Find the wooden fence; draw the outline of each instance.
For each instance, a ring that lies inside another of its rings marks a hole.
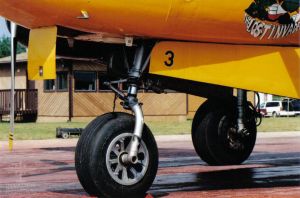
[[[38,91],[35,89],[16,89],[15,92],[15,115],[37,115],[38,103]],[[10,90],[0,90],[0,115],[8,115],[10,112],[10,97],[11,93]]]

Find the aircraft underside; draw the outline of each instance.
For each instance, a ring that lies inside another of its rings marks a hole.
[[[75,154],[75,167],[80,182],[87,193],[94,196],[103,197],[143,197],[154,181],[158,167],[158,152],[156,143],[151,131],[145,123],[141,104],[138,99],[138,92],[142,83],[144,89],[151,90],[157,93],[163,93],[166,88],[207,98],[206,102],[200,106],[195,115],[192,125],[192,139],[195,150],[201,159],[210,165],[227,165],[240,164],[247,160],[253,149],[256,141],[257,125],[262,120],[257,106],[247,101],[247,90],[265,92],[300,98],[299,67],[300,49],[295,47],[276,47],[244,45],[230,45],[211,43],[163,41],[144,39],[133,39],[130,44],[123,43],[119,44],[93,42],[73,41],[64,34],[57,37],[56,28],[31,30],[28,43],[26,29],[20,28],[23,33],[18,39],[29,46],[29,57],[28,74],[31,79],[43,79],[55,76],[55,55],[53,55],[53,47],[59,55],[64,56],[97,57],[101,61],[107,64],[107,74],[110,80],[106,84],[122,101],[124,109],[133,111],[134,115],[118,112],[113,112],[102,115],[93,120],[85,129],[78,142]],[[122,82],[126,82],[129,86],[127,91],[120,90],[117,85]],[[237,96],[233,95],[233,88],[237,88]]]
[[[39,8],[36,15],[30,13],[26,7],[26,12],[31,20],[25,20],[19,16],[15,18],[31,29],[29,34],[25,28],[19,27],[19,35],[12,33],[12,47],[17,39],[29,47],[28,74],[30,79],[50,79],[56,77],[56,55],[96,58],[107,64],[107,74],[110,80],[106,84],[122,101],[124,109],[132,111],[134,115],[118,112],[111,112],[97,117],[86,127],[77,144],[75,155],[75,167],[80,182],[88,194],[101,197],[143,197],[154,181],[158,167],[159,158],[155,139],[144,121],[142,106],[137,97],[141,88],[163,94],[166,88],[207,98],[206,102],[199,107],[193,120],[191,133],[195,150],[201,159],[210,165],[227,165],[240,164],[247,160],[255,146],[257,127],[261,118],[258,107],[247,101],[247,91],[270,93],[300,99],[300,50],[297,35],[293,34],[291,39],[274,40],[275,37],[287,37],[290,29],[291,34],[296,32],[300,26],[282,26],[287,32],[274,35],[271,26],[266,26],[265,31],[255,35],[254,20],[249,16],[241,20],[235,19],[233,25],[236,29],[227,29],[226,20],[227,12],[221,9],[217,12],[220,16],[201,22],[194,37],[190,27],[198,23],[198,15],[186,19],[182,6],[197,13],[197,1],[188,1],[173,3],[173,1],[146,1],[149,5],[154,2],[158,17],[150,20],[152,16],[135,9],[136,13],[149,18],[149,23],[138,23],[141,28],[137,27],[135,21],[141,20],[136,16],[127,17],[128,11],[119,9],[118,5],[126,6],[126,1],[114,1],[114,4],[105,3],[109,1],[94,1],[86,6],[91,8],[91,22],[97,19],[104,24],[78,22],[79,31],[55,25],[65,23],[67,27],[76,26],[75,21],[89,19],[89,13],[82,9],[80,18],[66,19],[62,13],[57,18],[53,17],[37,19],[45,1],[36,1],[34,5]],[[85,28],[111,28],[109,22],[112,16],[108,11],[114,8],[127,18],[115,20],[113,24],[127,25],[125,30],[120,28],[109,34],[83,32]],[[225,40],[219,39],[220,31],[214,31],[214,19],[220,19]],[[120,37],[113,36],[116,31],[121,33],[126,30],[144,33],[142,37],[135,34]],[[234,10],[249,6],[247,2],[222,5]],[[8,9],[13,5],[19,9],[19,3],[1,0]],[[125,82],[129,85],[127,91],[120,90],[117,85]],[[60,9],[58,1],[48,2],[50,7]],[[168,4],[170,10],[159,9],[159,4]],[[107,12],[100,13],[95,6],[104,6]],[[200,18],[206,17],[205,12],[210,9],[203,7]],[[13,12],[1,11],[6,15],[13,19]],[[206,43],[200,40],[202,31],[206,36]],[[141,3],[135,6],[142,10],[146,7]],[[42,22],[47,22],[48,27],[39,28]],[[251,5],[246,14],[253,14]],[[244,10],[240,10],[239,16],[245,16]],[[207,32],[203,31],[204,25],[209,25]],[[76,13],[77,5],[69,13]],[[230,39],[232,34],[236,35],[231,44]],[[64,6],[71,1],[63,0]],[[171,30],[167,30],[169,24],[173,25]],[[237,89],[237,95],[233,94],[233,89]],[[279,26],[272,26],[275,32]],[[261,45],[258,39],[265,39]],[[151,38],[151,28],[155,35]],[[248,37],[250,33],[256,38]],[[52,24],[56,19],[59,23]],[[213,31],[214,37],[209,38]],[[272,19],[278,15],[271,15]],[[156,25],[157,29],[150,25]]]
[[[151,131],[144,122],[142,107],[138,99],[138,92],[142,83],[144,89],[151,90],[157,93],[164,93],[164,89],[170,89],[199,96],[206,97],[207,101],[198,108],[192,124],[192,138],[194,147],[201,159],[210,165],[225,165],[240,164],[247,160],[253,149],[256,141],[257,125],[261,118],[256,106],[247,101],[247,90],[268,92],[299,98],[299,73],[291,74],[299,67],[293,63],[299,61],[299,49],[294,47],[284,47],[250,46],[240,45],[230,46],[222,44],[148,40],[144,39],[135,39],[131,46],[116,44],[104,44],[98,43],[99,49],[103,49],[102,60],[108,64],[107,72],[110,80],[106,83],[111,89],[122,101],[124,109],[133,111],[134,115],[117,112],[112,112],[99,116],[86,127],[77,145],[75,156],[75,166],[78,177],[84,189],[91,195],[110,197],[142,197],[152,184],[156,175],[158,164],[158,155],[156,143]],[[128,90],[124,92],[116,85],[125,81],[128,85]],[[233,96],[233,88],[237,88],[237,95]],[[41,41],[31,41],[33,46]],[[273,76],[267,77],[271,69]],[[40,75],[36,72],[33,76]]]
[[[136,43],[135,50],[132,57],[128,56],[126,50],[122,53],[114,53],[111,57],[108,64],[108,75],[115,79],[107,83],[121,100],[124,108],[133,112],[134,116],[129,114],[112,112],[99,116],[86,127],[77,145],[75,157],[75,164],[78,177],[84,189],[91,195],[110,197],[144,197],[146,192],[150,187],[155,178],[158,166],[158,153],[155,140],[150,130],[144,122],[142,107],[138,99],[139,86],[142,81],[146,89],[161,93],[168,88],[184,92],[207,97],[208,99],[197,111],[192,123],[192,138],[194,147],[200,158],[210,165],[224,165],[241,164],[249,157],[255,145],[257,129],[257,122],[262,117],[255,107],[247,101],[247,91],[238,88],[237,96],[233,97],[233,88],[201,82],[189,79],[184,79],[179,76],[172,77],[162,74],[152,74],[150,61],[155,55],[151,49],[154,43],[141,40]],[[166,59],[163,63],[168,69],[172,70],[172,61],[176,62],[176,55],[168,48]],[[120,91],[116,85],[121,82],[127,82],[129,87],[127,92]]]

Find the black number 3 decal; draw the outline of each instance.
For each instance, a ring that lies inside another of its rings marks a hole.
[[[163,62],[165,63],[164,64],[169,67],[171,67],[174,63],[174,61],[175,55],[173,51],[168,51],[164,54],[167,56],[168,56],[168,60]]]

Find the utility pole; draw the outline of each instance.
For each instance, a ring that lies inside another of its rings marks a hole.
[[[287,110],[288,112],[287,117],[289,117],[290,109],[290,99],[288,97],[287,104]]]
[[[10,100],[11,98],[10,105],[10,123],[9,142],[9,150],[12,151],[13,149],[14,131],[14,126],[15,108],[15,76],[16,58],[16,48],[17,44],[16,39],[16,34],[17,26],[15,23],[11,22],[10,26],[11,32],[11,92],[10,96],[11,94]]]

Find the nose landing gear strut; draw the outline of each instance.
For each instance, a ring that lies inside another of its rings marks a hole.
[[[158,154],[156,142],[150,130],[144,123],[144,118],[141,106],[137,98],[138,86],[142,72],[149,61],[148,57],[143,65],[142,64],[145,52],[144,46],[142,45],[137,48],[133,67],[129,70],[127,82],[129,86],[127,95],[113,86],[114,81],[107,84],[117,95],[121,100],[124,108],[133,112],[134,116],[124,113],[109,113],[98,117],[87,126],[81,136],[77,145],[75,156],[75,165],[78,177],[85,190],[91,195],[109,197],[138,197],[142,197],[152,184],[156,175],[158,164]]]

